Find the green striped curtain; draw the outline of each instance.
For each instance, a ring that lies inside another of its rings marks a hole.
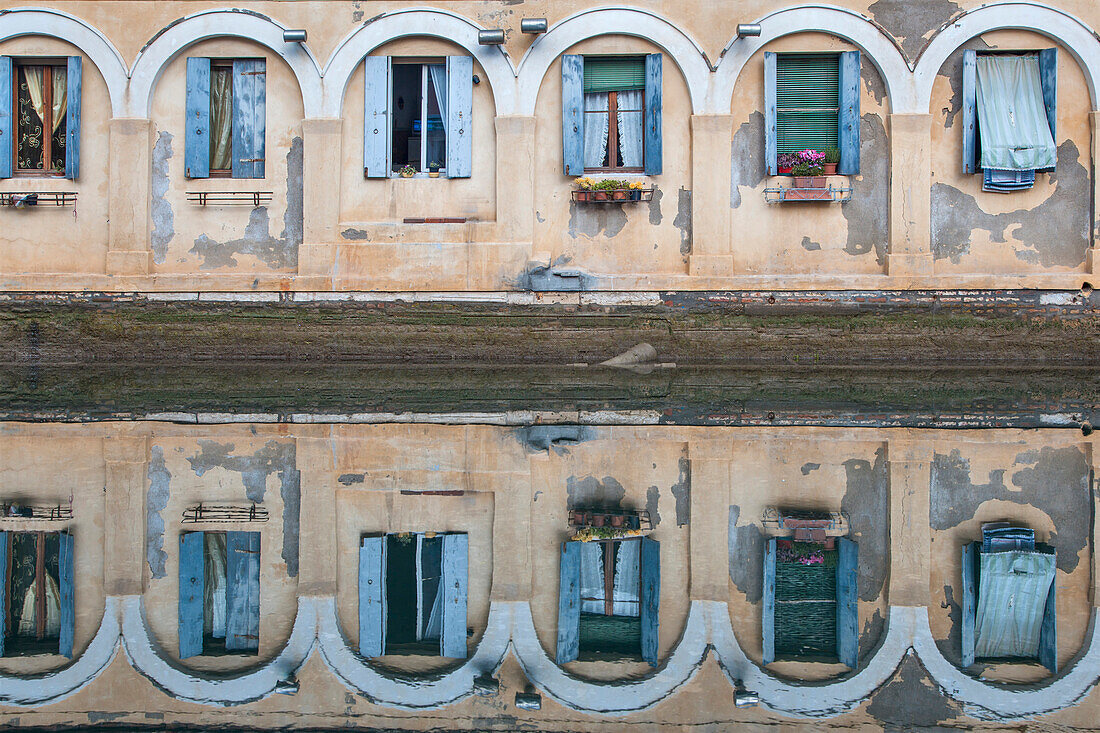
[[[584,93],[645,89],[645,57],[585,57],[583,87]]]
[[[838,147],[839,73],[839,54],[781,54],[776,57],[776,124],[778,153],[793,153],[809,148],[820,150]]]

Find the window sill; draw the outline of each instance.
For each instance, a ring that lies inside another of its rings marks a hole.
[[[389,179],[402,179],[407,180],[411,179],[415,180],[418,179],[422,180],[431,179],[446,179],[447,177],[445,170],[440,170],[437,176],[432,176],[428,173],[417,173],[411,176],[405,176],[395,173],[390,174]]]

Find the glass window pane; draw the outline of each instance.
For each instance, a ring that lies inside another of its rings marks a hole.
[[[425,162],[428,166],[436,165],[441,168],[445,166],[446,160],[446,111],[447,89],[446,65],[434,64],[424,67],[428,72],[428,91],[426,111]]]
[[[45,150],[44,125],[45,111],[44,66],[20,66],[18,74],[16,136],[17,170],[43,170]]]
[[[422,87],[422,66],[418,64],[396,64],[392,65],[391,134],[391,153],[392,169],[397,172],[406,165],[410,165],[416,170],[420,171],[422,136],[421,105]]]

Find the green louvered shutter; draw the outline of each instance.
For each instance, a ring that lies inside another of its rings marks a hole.
[[[838,54],[779,54],[776,60],[776,101],[777,153],[794,153],[808,148],[821,151],[838,147],[839,74]]]
[[[583,88],[584,93],[645,89],[646,67],[644,57],[584,57]]]

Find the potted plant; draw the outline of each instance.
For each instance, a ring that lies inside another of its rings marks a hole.
[[[812,149],[808,149],[796,153],[799,161],[792,169],[792,174],[795,178],[794,188],[825,188],[824,169],[824,154]]]
[[[433,161],[429,163],[429,177],[434,178],[438,178],[440,174],[439,172],[443,164],[437,161]]]
[[[417,172],[416,168],[409,164],[407,164],[399,169],[399,175],[403,178],[412,178]]]
[[[612,193],[612,200],[622,201],[629,200],[630,196],[629,191],[629,184],[625,181],[613,180],[609,182],[613,184]]]
[[[840,151],[836,148],[828,148],[823,152],[824,158],[823,162],[824,174],[827,176],[832,175],[836,175],[838,165],[840,158]]]
[[[592,200],[601,201],[606,201],[611,199],[611,190],[613,186],[609,185],[610,181],[608,179],[596,182],[593,188]]]
[[[574,184],[580,189],[576,193],[575,200],[579,202],[586,202],[590,200],[592,196],[592,190],[596,184],[595,180],[589,177],[581,177],[574,180]]]
[[[780,153],[777,157],[777,167],[779,175],[789,175],[798,160],[797,154],[793,153]]]
[[[634,181],[629,184],[630,201],[641,201],[641,194],[645,184],[641,181]]]

